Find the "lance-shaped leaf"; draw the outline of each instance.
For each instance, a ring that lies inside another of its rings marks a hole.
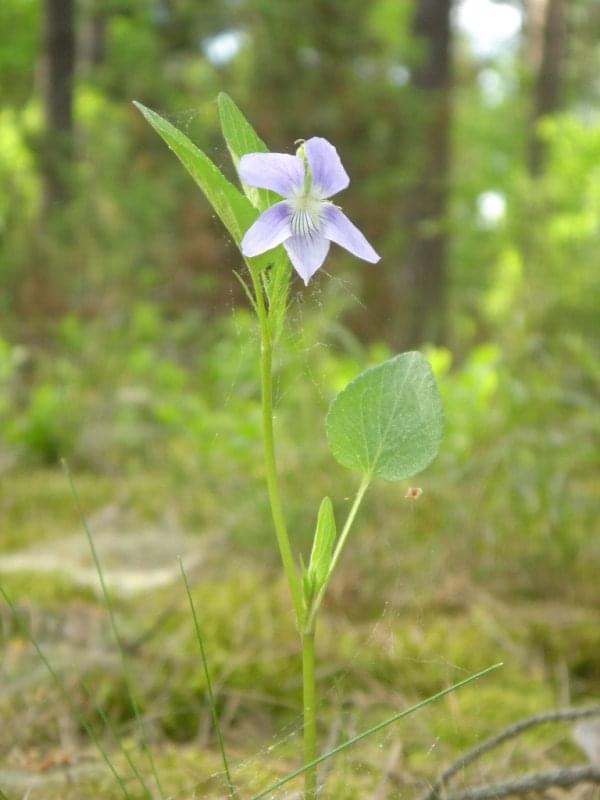
[[[155,112],[139,103],[135,104],[148,122],[161,137],[181,162],[200,188],[236,243],[240,244],[242,237],[258,216],[257,211],[246,197],[225,177],[213,162],[181,131]],[[246,259],[260,270],[273,261],[267,254]]]
[[[336,523],[332,504],[329,497],[324,497],[319,509],[316,528],[311,553],[308,571],[314,578],[315,587],[316,591],[320,590],[329,572],[336,535]]]
[[[237,171],[238,163],[244,154],[269,152],[266,145],[229,95],[221,92],[218,97],[218,106],[222,132],[234,164]],[[280,200],[279,196],[269,190],[252,187],[242,181],[244,192],[254,207],[262,212]]]
[[[437,455],[443,432],[443,415],[441,401],[430,365],[419,352],[407,352],[366,370],[347,385],[332,402],[326,421],[328,442],[333,455],[341,465],[360,470],[369,477],[377,476],[389,481],[401,480],[415,475],[427,467]]]

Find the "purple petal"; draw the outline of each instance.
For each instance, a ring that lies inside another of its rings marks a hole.
[[[361,232],[340,209],[332,204],[326,204],[322,214],[322,234],[330,240],[341,246],[356,256],[368,262],[375,263],[379,261],[380,257]]]
[[[254,153],[242,156],[238,166],[238,172],[242,180],[250,186],[272,190],[285,197],[289,197],[299,188],[303,187],[304,175],[304,165],[302,159],[295,155],[271,153]]]
[[[293,236],[284,242],[284,246],[295,269],[307,285],[310,279],[323,263],[329,250],[330,245],[328,240],[317,234],[302,236]]]
[[[349,177],[344,168],[338,155],[336,148],[325,139],[318,137],[312,137],[303,144],[312,175],[314,188],[321,198],[328,198],[347,187],[350,181]]]
[[[272,206],[262,213],[245,234],[241,242],[241,248],[243,255],[250,257],[262,254],[282,243],[292,235],[291,224],[291,211],[286,201],[281,201]]]

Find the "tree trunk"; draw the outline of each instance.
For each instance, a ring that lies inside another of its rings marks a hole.
[[[69,169],[72,158],[73,136],[72,96],[75,56],[74,0],[44,0],[43,18],[41,80],[45,126],[45,137],[42,155],[42,169],[45,185],[44,189],[43,208],[47,211],[53,204],[66,198],[68,194],[68,181]]]
[[[563,59],[566,41],[566,0],[545,0],[545,9],[543,17],[537,72],[534,94],[528,161],[529,171],[534,177],[543,171],[545,154],[544,141],[539,137],[538,124],[541,118],[557,110],[560,104]]]
[[[412,29],[423,45],[422,57],[412,74],[412,85],[418,93],[419,105],[416,123],[415,138],[421,151],[418,160],[419,174],[409,193],[405,223],[408,227],[408,240],[405,271],[407,294],[410,304],[408,311],[410,321],[408,335],[410,345],[417,345],[425,341],[440,343],[444,340],[446,323],[447,261],[448,238],[446,230],[446,220],[450,155],[451,99],[451,33],[450,16],[452,0],[418,0]]]
[[[87,0],[80,5],[80,34],[77,45],[78,67],[88,72],[100,66],[105,62],[106,54],[106,42],[107,28],[110,12],[110,8],[98,0]]]

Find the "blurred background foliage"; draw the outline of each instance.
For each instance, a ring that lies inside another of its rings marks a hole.
[[[139,523],[171,513],[190,534],[223,533],[222,561],[246,558],[277,598],[282,588],[261,570],[276,567],[262,485],[256,327],[233,271],[241,262],[200,193],[130,103],[134,98],[166,115],[234,177],[218,128],[215,97],[222,89],[232,95],[273,151],[291,151],[296,139],[321,134],[335,143],[353,180],[340,202],[384,257],[374,268],[336,249],[308,290],[293,284],[289,325],[278,352],[276,400],[279,452],[292,530],[299,549],[308,547],[315,507],[325,492],[341,500],[353,492],[353,477],[331,469],[321,420],[331,398],[361,368],[405,348],[422,347],[433,362],[444,397],[448,428],[441,457],[420,481],[426,492],[412,509],[397,486],[374,490],[339,585],[330,604],[331,620],[377,619],[402,574],[400,612],[417,592],[441,614],[463,614],[466,629],[450,642],[434,617],[416,622],[424,652],[465,667],[478,640],[482,591],[519,612],[506,613],[526,654],[505,678],[506,713],[518,715],[537,680],[540,706],[599,691],[600,654],[591,620],[599,608],[598,453],[598,320],[600,229],[600,6],[592,0],[372,0],[309,0],[77,0],[2,0],[0,27],[8,33],[0,47],[0,543],[7,552],[74,531],[78,520],[58,464],[65,457],[79,477],[84,502],[94,510],[115,502]],[[255,586],[233,578],[215,606],[214,658],[228,658],[219,631]],[[280,679],[248,662],[236,679],[270,696]],[[26,579],[12,588],[26,603],[49,597],[42,581]],[[407,681],[433,691],[434,670],[403,662]],[[162,734],[179,742],[190,737],[167,702]],[[186,706],[199,687],[185,688],[186,652],[173,702]],[[384,659],[368,666],[386,687],[394,668]],[[524,608],[536,602],[552,604],[534,625]],[[356,645],[352,644],[326,644],[333,662]],[[289,684],[278,693],[295,702],[297,687]],[[556,602],[578,612],[565,622]],[[120,690],[109,682],[109,708]],[[480,651],[497,661],[490,642]],[[159,648],[145,657],[155,665]]]

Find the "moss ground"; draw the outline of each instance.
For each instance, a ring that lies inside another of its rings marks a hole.
[[[417,510],[388,489],[375,490],[331,591],[318,632],[321,747],[329,748],[391,714],[492,663],[504,661],[503,669],[423,710],[334,759],[323,772],[324,798],[417,797],[441,768],[469,746],[521,716],[565,704],[590,702],[600,694],[600,634],[593,562],[587,580],[580,562],[550,585],[523,579],[530,555],[519,548],[493,555],[501,581],[490,578],[489,556],[465,534],[459,547],[448,537],[431,532],[437,515],[426,503],[436,501],[435,486]],[[252,547],[241,547],[238,532],[205,530],[194,515],[192,491],[177,492],[159,475],[77,477],[81,500],[101,528],[101,510],[116,502],[110,522],[131,542],[123,557],[131,569],[144,562],[148,519],[160,528],[176,515],[189,550],[204,554],[189,573],[214,678],[221,721],[236,780],[245,798],[297,765],[300,740],[300,684],[298,650],[287,595],[271,553],[257,533]],[[82,727],[74,708],[91,724],[121,774],[131,774],[122,753],[95,711],[99,706],[149,784],[150,771],[105,612],[94,587],[78,580],[66,561],[64,571],[40,572],[37,568],[1,571],[3,586],[61,678],[69,700],[59,691],[5,605],[1,612],[3,646],[0,745],[0,785],[8,798],[63,800],[124,796]],[[168,798],[224,797],[221,767],[206,700],[206,688],[183,586],[176,580],[134,593],[113,592],[118,624],[127,651],[145,734]],[[2,490],[4,557],[43,544],[50,547],[77,533],[77,517],[62,473],[42,470],[6,478]],[[541,728],[457,780],[459,785],[559,763],[582,761],[565,725]],[[127,785],[132,797],[144,796],[134,778]],[[293,797],[294,783],[276,796]],[[540,574],[552,567],[540,562]],[[574,591],[575,571],[581,583]]]

